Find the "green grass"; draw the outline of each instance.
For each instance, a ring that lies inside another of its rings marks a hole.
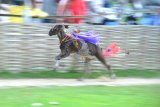
[[[74,87],[36,87],[16,88],[0,88],[0,106],[3,107],[32,107],[31,103],[37,103],[37,102],[45,104],[41,107],[160,107],[160,85],[152,85],[150,86],[124,86],[126,87],[118,86],[114,87],[100,86],[94,86]],[[47,103],[49,102],[56,102],[61,103],[58,105],[51,105]]]
[[[7,78],[5,79],[10,78],[79,78],[85,73],[81,72],[70,72],[66,73],[50,71],[36,71],[30,72],[32,71],[28,72],[26,71],[17,73],[6,71],[0,71],[0,78]],[[116,73],[117,77],[130,77],[147,78],[160,78],[160,71],[158,70],[114,70]],[[102,73],[92,72],[91,75],[90,74],[89,78],[96,78],[105,74],[107,76],[109,76],[109,73],[107,73],[104,71],[100,72]]]
[[[120,70],[116,71],[117,76],[120,77],[133,77],[148,78],[160,78],[160,70]]]

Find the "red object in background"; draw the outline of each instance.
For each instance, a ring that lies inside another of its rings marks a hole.
[[[121,49],[117,44],[116,42],[113,42],[104,50],[103,55],[106,57],[113,57],[115,53],[116,54],[118,53],[122,50]]]
[[[85,16],[86,14],[86,5],[84,0],[71,0],[69,6],[69,10],[70,8],[71,15],[76,16]],[[68,22],[74,23],[78,23],[78,24],[82,22],[82,18],[66,18],[65,21]]]

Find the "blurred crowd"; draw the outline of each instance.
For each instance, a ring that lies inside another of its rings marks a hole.
[[[54,23],[58,22],[75,23],[79,24],[81,23],[85,23],[97,25],[109,25],[109,26],[126,24],[127,25],[160,25],[160,0],[0,0],[0,22],[5,22],[22,23],[26,22],[31,23],[37,22],[42,23]],[[15,17],[11,16],[11,15],[19,15],[23,17]],[[59,16],[78,16],[76,17],[61,17]],[[9,16],[5,16],[6,14],[10,15],[10,16],[9,18]]]

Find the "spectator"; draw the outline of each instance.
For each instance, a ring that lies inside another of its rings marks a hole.
[[[43,12],[44,10],[47,14],[48,13],[49,16],[57,15],[56,14],[57,9],[56,11],[57,8],[57,2],[59,1],[55,0],[44,0],[43,3]],[[47,23],[51,23],[55,22],[55,20],[49,19],[45,19],[41,22]]]
[[[84,0],[60,0],[59,4],[58,2],[57,15],[65,15],[80,16],[85,16],[86,14],[86,5]],[[65,17],[64,22],[71,23],[81,23],[83,22],[82,18],[66,18]]]
[[[11,17],[10,20],[11,22],[16,23],[31,22],[32,21],[31,16],[31,10],[28,8],[32,7],[30,8],[35,8],[36,6],[36,1],[34,0],[12,0],[11,3],[14,4],[10,6],[9,10],[10,14],[23,15],[25,16],[23,17]]]
[[[12,4],[17,5],[23,5],[30,4],[30,1],[26,0],[12,0]],[[36,0],[31,0],[31,4],[32,8],[36,8]]]
[[[9,13],[12,14],[19,15],[23,15],[23,17],[10,17],[10,22],[17,23],[19,23],[28,22],[26,23],[30,22],[28,23],[35,22],[40,22],[40,19],[32,19],[32,17],[44,17],[48,16],[48,14],[42,11],[38,8],[36,8],[36,5],[37,1],[35,0],[13,0],[12,3],[13,4],[15,5],[11,5],[8,10],[9,10]]]
[[[109,12],[113,13],[110,15],[106,15],[105,19],[103,20],[103,24],[106,25],[118,25],[118,19],[116,14],[118,13],[114,12],[114,9],[112,8],[113,6],[110,0],[104,0],[104,8],[108,9],[108,13]]]
[[[127,17],[126,16],[126,21],[127,21],[129,25],[138,25],[139,24],[138,20],[142,18],[143,14],[142,12],[135,12],[137,13],[132,14]],[[143,5],[142,0],[129,0],[129,3],[131,10],[140,10],[141,11],[143,9]]]
[[[144,16],[141,21],[141,24],[144,25],[160,25],[160,1],[156,0],[147,0],[149,1],[145,1],[144,4],[144,9],[150,10],[157,11],[157,13],[148,13],[144,14]]]
[[[90,6],[90,13],[88,14],[92,15],[96,15],[96,16],[90,19],[89,18],[89,23],[101,25],[117,25],[118,23],[117,24],[117,19],[118,19],[116,14],[114,10],[111,6],[112,6],[110,1],[108,0],[97,0],[93,1],[90,1],[89,6],[90,4],[89,8]]]

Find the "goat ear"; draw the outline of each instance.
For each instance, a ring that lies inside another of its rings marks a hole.
[[[70,25],[64,25],[66,29],[67,28],[68,30],[69,26]]]

